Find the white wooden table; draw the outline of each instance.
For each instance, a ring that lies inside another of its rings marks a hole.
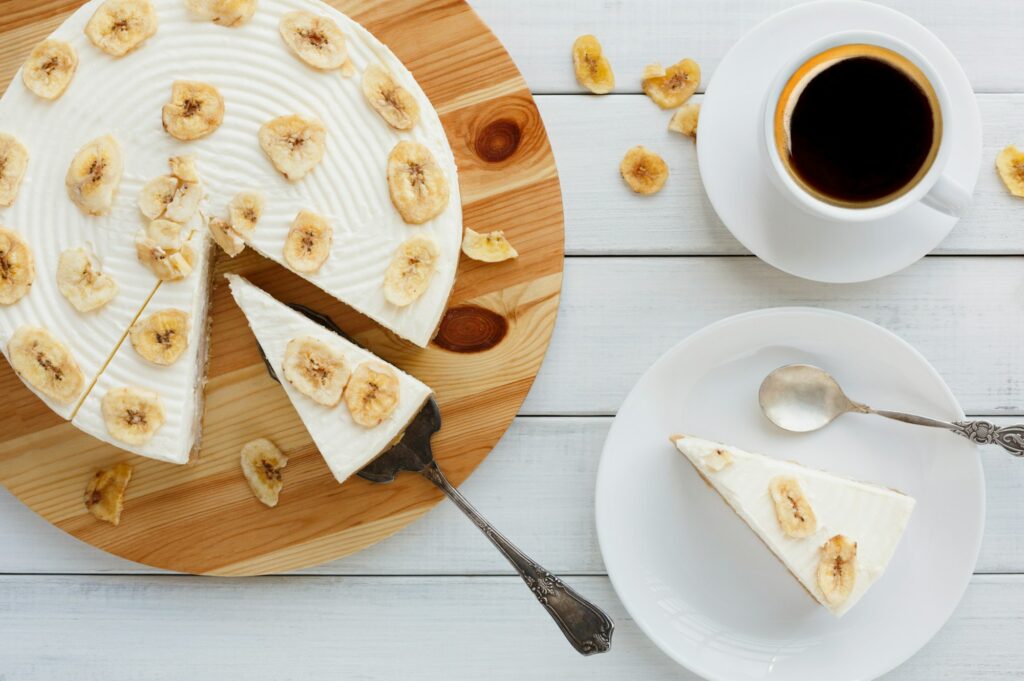
[[[563,184],[567,222],[567,261],[563,305],[550,354],[519,419],[463,490],[493,521],[528,552],[608,610],[618,624],[611,654],[585,659],[573,652],[500,556],[448,502],[394,538],[361,554],[296,575],[235,580],[166,575],[112,557],[61,534],[0,489],[0,681],[89,681],[171,679],[377,680],[692,679],[647,641],[619,604],[604,573],[594,530],[592,496],[598,456],[609,423],[627,390],[653,360],[688,333],[732,313],[778,305],[814,305],[848,311],[887,326],[921,350],[943,374],[969,414],[1010,422],[1024,413],[1024,201],[1011,199],[999,184],[991,161],[1006,142],[1024,143],[1024,4],[1019,0],[884,0],[930,27],[959,56],[979,96],[985,127],[985,159],[973,209],[936,253],[899,274],[871,283],[841,286],[810,283],[779,273],[746,253],[715,217],[700,187],[692,143],[665,131],[666,115],[639,93],[639,75],[646,61],[673,62],[688,55],[703,64],[705,83],[728,48],[748,29],[793,0],[475,0],[474,4],[512,53],[533,89],[553,141]],[[988,483],[987,530],[975,578],[952,621],[922,652],[887,678],[909,680],[1024,679],[1024,462],[988,449],[982,453]],[[588,31],[601,37],[618,76],[618,94],[599,98],[578,94],[568,55],[574,37]],[[664,191],[653,199],[632,196],[621,183],[616,167],[625,149],[640,142],[664,153],[673,173]]]

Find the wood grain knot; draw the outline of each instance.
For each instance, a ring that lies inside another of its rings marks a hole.
[[[498,163],[506,160],[518,150],[522,137],[522,129],[516,121],[507,118],[503,118],[489,123],[477,133],[474,144],[476,153],[482,160],[491,163]]]
[[[474,353],[488,350],[499,344],[508,333],[508,322],[502,315],[478,306],[468,305],[453,308],[448,310],[442,320],[434,344],[446,350],[462,353]]]

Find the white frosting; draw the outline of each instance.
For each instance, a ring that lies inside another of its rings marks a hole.
[[[188,346],[182,356],[172,366],[159,366],[146,361],[135,351],[130,338],[126,338],[112,358],[74,418],[73,424],[90,435],[142,456],[179,464],[187,463],[199,437],[206,357],[207,311],[211,246],[207,231],[203,229],[195,231],[189,243],[197,253],[195,269],[184,281],[162,282],[139,319],[162,310],[176,308],[190,313],[190,329]],[[128,445],[111,438],[104,423],[101,410],[102,399],[110,389],[124,386],[141,387],[160,394],[166,421],[149,442],[141,446]]]
[[[321,326],[283,304],[237,275],[227,275],[234,298],[244,313],[263,351],[279,377],[283,376],[282,366],[286,347],[290,340],[300,337],[314,337],[340,349],[353,369],[362,362],[373,361],[390,366],[399,379],[400,398],[397,408],[384,422],[374,428],[366,428],[354,422],[343,400],[332,408],[314,402],[282,377],[281,384],[336,479],[342,482],[366,465],[387,448],[417,414],[432,393],[430,388],[411,376],[388,364],[371,353]]]
[[[857,481],[706,440],[686,436],[675,440],[676,446],[817,600],[836,615],[841,616],[852,608],[885,571],[905,530],[915,504],[913,498],[890,489]],[[851,594],[843,603],[833,607],[826,602],[816,580],[821,545],[838,533],[857,543],[855,586]],[[769,490],[770,480],[781,475],[796,477],[817,519],[818,530],[807,538],[790,538],[781,530]],[[714,470],[713,459],[704,459],[721,449],[730,453],[733,461],[720,470]]]
[[[324,290],[412,342],[425,346],[436,330],[454,282],[462,234],[461,202],[455,162],[438,116],[411,74],[385,46],[352,20],[317,0],[262,0],[251,22],[232,30],[189,15],[183,0],[153,0],[160,28],[142,47],[120,59],[102,53],[84,36],[83,28],[102,0],[90,0],[50,36],[71,43],[80,58],[77,73],[62,98],[47,102],[28,91],[18,73],[0,102],[0,131],[15,135],[29,150],[30,162],[18,199],[11,208],[0,208],[0,224],[22,234],[35,256],[36,279],[30,294],[14,305],[0,307],[0,344],[5,354],[7,341],[20,325],[41,325],[69,346],[89,384],[106,386],[130,377],[157,385],[170,418],[149,446],[131,451],[166,460],[180,460],[195,431],[188,415],[196,402],[198,357],[186,357],[167,370],[148,366],[120,341],[159,283],[136,259],[134,237],[145,221],[137,206],[138,193],[148,180],[168,173],[168,157],[195,153],[208,194],[207,209],[224,216],[230,199],[241,190],[257,190],[267,198],[267,207],[251,246],[280,263],[284,239],[296,214],[303,208],[325,215],[335,230],[331,255],[320,272],[306,277]],[[360,90],[361,75],[346,79],[338,72],[320,72],[304,64],[288,50],[278,32],[279,17],[298,8],[333,17],[347,37],[352,62],[360,73],[370,63],[381,63],[420,101],[421,119],[413,131],[402,133],[391,129],[367,103]],[[451,198],[447,211],[427,225],[407,226],[390,203],[385,171],[388,152],[401,139],[417,140],[431,149],[450,180]],[[86,217],[67,197],[63,180],[73,155],[89,140],[112,133],[122,146],[125,171],[112,213],[104,217]],[[322,163],[305,179],[291,184],[275,171],[258,145],[257,131],[266,120],[292,113],[318,117],[327,126],[327,152]],[[215,85],[225,98],[226,112],[222,127],[205,139],[183,144],[162,130],[161,110],[176,79],[196,79]],[[436,274],[423,298],[402,309],[384,301],[382,283],[386,268],[399,243],[419,231],[435,237],[442,255]],[[121,288],[117,297],[98,312],[78,313],[56,290],[55,271],[61,250],[88,245]],[[92,408],[96,401],[83,394],[78,402],[61,406],[40,395],[55,412],[68,419],[82,406],[75,424],[99,438],[111,442]],[[201,291],[192,289],[186,294],[161,293],[198,309]],[[110,377],[98,376],[110,358]]]

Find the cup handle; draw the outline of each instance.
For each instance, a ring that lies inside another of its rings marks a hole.
[[[922,200],[924,204],[938,211],[954,217],[961,217],[970,205],[972,201],[972,193],[948,176],[942,175]]]

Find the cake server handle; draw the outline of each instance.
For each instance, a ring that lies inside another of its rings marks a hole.
[[[949,422],[898,412],[867,408],[871,412],[895,420],[916,425],[944,428],[965,438],[976,444],[982,445],[995,444],[1000,446],[1012,455],[1019,457],[1024,457],[1024,425],[1013,425],[1000,427],[988,421],[982,420],[969,420],[954,422]]]
[[[419,472],[444,492],[474,523],[508,560],[557,624],[572,646],[584,656],[607,652],[610,648],[614,624],[606,614],[541,566],[527,556],[491,525],[446,478],[437,464],[433,461]]]

